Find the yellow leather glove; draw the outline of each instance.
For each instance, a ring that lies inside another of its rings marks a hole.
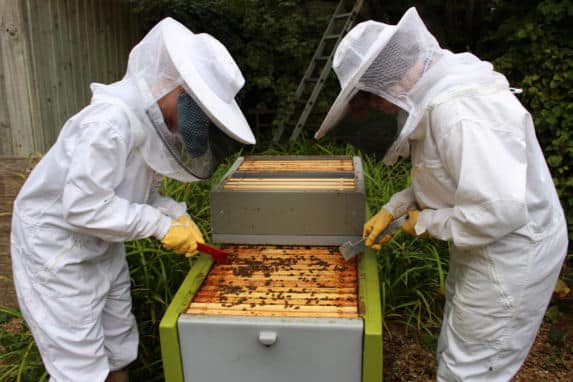
[[[375,241],[376,237],[395,219],[390,212],[383,208],[371,218],[364,224],[363,231],[363,237],[366,238],[365,245],[374,249],[379,250],[382,244],[388,241],[393,237],[393,233],[387,234],[380,240],[376,244]]]
[[[168,249],[172,250],[177,253],[190,257],[197,254],[197,242],[204,243],[204,239],[200,230],[187,214],[186,214],[172,221],[171,226],[164,238],[161,241],[162,245]]]
[[[428,238],[431,236],[426,232],[425,232],[419,235],[416,233],[415,228],[414,228],[417,222],[418,218],[419,215],[421,211],[417,210],[409,210],[408,213],[408,218],[406,222],[401,226],[402,231],[413,236],[423,238]]]

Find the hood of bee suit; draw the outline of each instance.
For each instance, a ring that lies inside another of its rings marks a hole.
[[[412,7],[406,11],[397,25],[391,25],[374,21],[366,21],[355,26],[342,40],[335,53],[333,68],[341,84],[341,90],[314,138],[320,138],[336,125],[345,114],[350,100],[361,90],[372,93],[392,103],[401,109],[398,120],[398,133],[395,140],[385,154],[384,160],[385,164],[393,164],[400,156],[407,157],[409,153],[408,137],[413,133],[421,120],[427,107],[438,95],[460,86],[492,84],[504,77],[493,71],[492,64],[480,60],[470,53],[456,54],[441,48],[434,36],[430,33],[417,13],[416,9]]]
[[[134,113],[141,124],[143,136],[139,149],[147,164],[157,172],[165,176],[186,182],[208,177],[212,171],[213,164],[209,162],[213,156],[196,157],[186,152],[182,136],[177,132],[172,132],[167,127],[157,101],[180,85],[217,129],[232,140],[244,144],[254,144],[256,139],[235,99],[237,94],[245,83],[242,73],[226,48],[215,38],[205,33],[195,34],[173,18],[165,18],[153,27],[139,43],[133,48],[129,55],[127,72],[122,80],[110,85],[92,84],[94,98],[111,97],[121,99]]]

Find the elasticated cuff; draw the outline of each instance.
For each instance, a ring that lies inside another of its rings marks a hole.
[[[154,236],[159,240],[162,240],[165,236],[170,228],[172,219],[166,215],[162,215],[159,221],[158,228]]]
[[[428,210],[422,210],[418,216],[418,218],[416,224],[414,228],[417,235],[420,235],[426,232],[428,227],[431,223],[432,215],[432,211]]]

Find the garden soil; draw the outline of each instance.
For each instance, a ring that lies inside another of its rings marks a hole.
[[[568,313],[562,315],[557,323],[551,323],[548,319],[544,321],[533,346],[523,366],[511,382],[573,382],[573,309]],[[406,333],[402,327],[391,324],[390,328],[391,336],[385,331],[384,340],[384,382],[418,382],[435,381],[436,363],[434,351],[435,343],[427,344],[424,338],[417,338],[410,333]]]

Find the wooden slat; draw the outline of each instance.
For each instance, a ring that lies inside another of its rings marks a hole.
[[[47,148],[54,142],[58,132],[66,118],[63,115],[63,110],[62,105],[64,96],[60,96],[58,83],[66,80],[60,70],[56,62],[59,58],[56,49],[60,31],[55,20],[55,15],[56,1],[36,0],[33,21],[31,28],[32,32],[37,39],[35,44],[38,49],[37,59],[42,60],[36,64],[36,78],[41,79],[44,84],[44,91],[39,94],[40,109],[45,126],[42,130],[33,129],[42,133],[41,143],[43,147]],[[51,36],[51,38],[38,38],[41,36]]]
[[[240,295],[227,296],[226,301],[234,299],[239,299],[242,295],[248,296],[249,299],[267,299],[279,296],[285,299],[295,299],[309,301],[328,301],[348,300],[351,301],[354,297],[354,293],[338,293],[334,294],[325,292],[321,293],[295,292],[284,290],[278,291],[274,290],[265,292],[261,291],[259,292],[249,291]],[[210,299],[207,301],[211,301],[214,298],[218,297],[218,290],[213,290],[201,289],[195,297],[195,301],[202,299]],[[337,296],[334,299],[333,296]]]
[[[68,92],[70,101],[69,110],[70,113],[74,113],[78,111],[78,102],[82,99],[80,91],[81,82],[79,80],[79,76],[80,70],[78,69],[79,65],[78,58],[79,46],[80,42],[78,38],[79,34],[79,31],[77,23],[78,17],[78,4],[74,1],[67,1],[65,4],[65,14],[67,33],[67,38],[65,41],[65,47],[68,54],[69,64],[68,77],[69,75],[68,84],[69,88]]]
[[[232,253],[227,264],[216,264],[209,273],[201,288],[194,297],[186,312],[192,314],[304,317],[358,317],[357,273],[355,261],[346,262],[334,247],[274,246],[259,246],[238,245],[223,247],[227,251]]]
[[[333,276],[332,271],[338,271],[337,275],[344,275],[345,273],[354,274],[354,273],[351,269],[333,266],[329,264],[317,270],[313,269],[308,269],[309,265],[315,264],[309,260],[303,260],[281,266],[276,272],[279,273],[288,274],[292,273],[299,274],[307,273],[318,275],[327,271],[329,276]],[[241,263],[234,265],[222,265],[216,269],[220,272],[225,271],[229,271],[237,272],[241,270]],[[263,271],[259,271],[255,268],[252,268],[248,263],[244,263],[244,268],[252,269],[255,273],[258,272],[263,273]],[[279,268],[279,265],[272,265],[278,268]],[[274,258],[268,258],[269,261]],[[274,259],[281,259],[277,257]]]
[[[261,287],[265,286],[272,287],[284,287],[291,288],[295,287],[308,288],[348,288],[356,283],[350,282],[345,284],[335,280],[325,281],[317,281],[312,279],[311,277],[295,280],[270,280],[266,279],[252,280],[248,280],[242,284],[246,287]],[[227,283],[232,286],[236,286],[239,284],[224,278],[217,279],[213,278],[212,280],[206,280],[204,285],[221,285],[221,283]]]
[[[352,178],[228,178],[222,187],[226,190],[312,190],[355,190],[355,180]]]
[[[315,273],[311,275],[305,274],[303,276],[293,272],[281,273],[283,272],[270,272],[268,277],[263,274],[253,274],[248,276],[250,281],[257,280],[268,280],[271,274],[273,277],[273,281],[301,281],[308,280],[317,283],[335,282],[341,284],[348,283],[356,281],[356,274],[341,276],[332,274],[322,275]],[[212,277],[222,277],[230,274],[227,272],[213,270],[212,273]]]
[[[260,294],[266,294],[283,292],[284,293],[297,293],[303,295],[312,297],[316,295],[317,293],[314,288],[297,285],[295,286],[282,286],[274,284],[269,285],[265,285],[265,283],[260,283],[259,285],[251,284],[247,284],[244,286],[248,289],[247,293]],[[353,284],[347,287],[342,286],[338,287],[321,287],[318,294],[323,293],[350,296],[354,296],[356,289],[356,285]],[[216,283],[203,283],[200,293],[206,293],[204,294],[212,293],[214,294],[219,293],[220,288],[220,284]],[[316,286],[315,284],[311,286]]]
[[[265,160],[247,159],[242,162],[237,171],[271,171],[275,172],[280,171],[290,172],[293,171],[310,171],[317,172],[340,171],[353,171],[354,168],[352,159],[343,159],[307,160],[299,160],[295,159],[289,160]]]
[[[226,181],[229,183],[272,183],[283,184],[281,183],[290,184],[294,183],[307,184],[334,183],[347,183],[354,184],[355,180],[352,178],[231,178]]]
[[[56,58],[56,67],[59,73],[58,90],[58,94],[64,94],[74,88],[74,82],[72,74],[72,63],[73,57],[71,53],[69,37],[71,33],[68,22],[69,16],[66,1],[59,0],[55,3],[57,18],[55,21],[57,24],[58,34],[57,38],[58,42],[58,50]],[[75,110],[74,106],[75,100],[69,94],[67,97],[61,97],[62,104],[61,111],[67,117],[71,116]],[[58,130],[53,128],[54,135],[52,139],[56,138]],[[48,145],[53,141],[50,139],[45,143]]]
[[[11,145],[10,150],[2,144],[2,154],[17,155],[26,155],[34,150],[34,146],[32,117],[36,111],[30,95],[33,81],[29,63],[31,51],[26,40],[26,27],[23,22],[24,18],[20,2],[16,0],[5,0],[0,2],[0,14],[2,22],[2,30],[0,34],[0,59],[2,63],[1,67],[3,71],[1,85],[5,87],[5,99],[1,101],[4,105],[0,108],[8,113],[1,118],[0,122],[5,123],[10,128],[9,132],[3,128],[0,139],[5,140]]]
[[[283,295],[277,298],[274,294],[263,296],[230,296],[225,299],[220,304],[224,306],[228,306],[230,307],[242,304],[250,305],[251,307],[260,306],[278,305],[293,306],[324,306],[345,307],[346,303],[349,302],[355,303],[354,297],[350,297],[349,299],[341,297],[335,298],[329,297],[331,296],[318,295],[306,298],[292,295]],[[219,303],[212,303],[213,295],[200,294],[194,298],[194,303],[219,304]]]

